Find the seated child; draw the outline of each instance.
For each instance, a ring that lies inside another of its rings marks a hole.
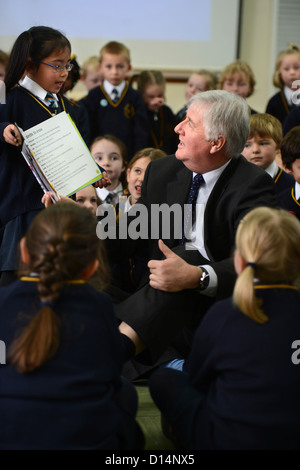
[[[251,96],[254,92],[256,81],[253,72],[251,68],[245,61],[237,60],[227,65],[223,70],[219,78],[219,88],[226,91],[235,93],[235,94],[244,98],[245,99]],[[249,106],[250,113],[254,114],[258,112],[250,107]]]
[[[296,286],[300,271],[300,222],[285,210],[260,207],[248,212],[238,226],[236,237],[236,250],[234,256],[235,268],[238,276],[232,297],[215,303],[206,314],[195,333],[187,371],[183,372],[166,368],[155,371],[149,379],[149,388],[153,399],[163,416],[164,428],[180,449],[197,450],[299,450],[300,384],[299,364],[300,294]]]
[[[139,91],[129,87],[127,82],[128,74],[131,68],[130,50],[123,44],[115,41],[111,41],[102,47],[100,53],[100,72],[103,78],[101,85],[90,90],[84,101],[89,115],[91,134],[91,138],[93,139],[100,135],[111,134],[119,138],[125,145],[127,149],[128,160],[130,160],[135,153],[147,145],[148,131],[148,124],[146,108]]]
[[[138,75],[137,87],[142,96],[147,109],[149,129],[148,138],[148,146],[160,149],[169,154],[174,154],[177,148],[178,140],[177,134],[173,131],[177,123],[174,114],[170,107],[165,104],[165,91],[166,83],[163,74],[159,71],[154,70],[148,71],[144,70]]]
[[[271,97],[267,103],[266,112],[276,117],[283,124],[290,112],[295,106],[292,99],[295,89],[293,86],[293,82],[300,79],[300,47],[290,43],[289,48],[279,52],[276,60],[275,69],[273,76],[273,85],[281,90]]]
[[[90,151],[97,164],[105,170],[112,184],[102,188],[96,188],[96,191],[99,198],[102,209],[105,209],[109,205],[116,205],[119,201],[119,197],[122,195],[124,187],[124,176],[127,160],[127,150],[123,142],[113,135],[108,134],[95,138],[90,147]]]
[[[97,194],[96,188],[92,185],[90,185],[82,189],[75,194],[75,200],[78,204],[87,208],[94,214],[96,215],[98,206],[102,203],[101,202]]]
[[[126,173],[127,187],[123,190],[123,195],[127,196],[127,202],[125,207],[125,211],[128,211],[137,201],[141,195],[141,189],[146,169],[151,160],[155,160],[162,157],[167,155],[165,151],[151,147],[140,150],[135,155],[128,164],[126,169]]]
[[[209,90],[217,89],[217,75],[210,71],[205,69],[202,69],[197,72],[192,73],[189,78],[187,82],[185,90],[185,94],[186,104],[177,112],[176,116],[176,120],[178,123],[184,119],[185,119],[188,104],[190,99],[194,94]]]
[[[280,206],[296,215],[296,216],[300,221],[300,125],[291,129],[284,137],[281,144],[281,153],[283,165],[286,171],[293,176],[293,186],[280,193],[278,200]]]
[[[74,203],[59,202],[42,211],[35,217],[20,246],[24,268],[22,277],[9,286],[0,288],[0,324],[1,338],[7,346],[7,364],[0,366],[0,398],[1,422],[7,424],[0,426],[0,449],[21,450],[74,450],[78,449],[99,450],[130,450],[143,448],[143,437],[135,419],[138,401],[134,387],[121,376],[123,361],[123,341],[127,341],[119,332],[111,298],[103,292],[107,278],[102,245],[96,234],[97,219],[90,211]],[[88,282],[97,273],[98,289],[93,288]]]
[[[250,116],[250,133],[244,149],[242,153],[248,161],[249,161],[264,169],[273,179],[276,185],[277,194],[286,188],[292,187],[293,183],[293,178],[282,169],[277,163],[277,162],[282,165],[280,155],[280,147],[282,139],[282,127],[280,121],[272,115],[265,113],[258,113]]]

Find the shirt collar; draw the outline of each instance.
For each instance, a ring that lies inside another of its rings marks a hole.
[[[278,171],[278,167],[275,161],[275,160],[264,170],[273,178],[275,177]]]
[[[111,83],[104,79],[103,84],[104,89],[109,96],[111,96],[113,88],[114,90],[115,88],[118,92],[118,93],[120,97],[124,89],[126,84],[124,80],[121,84],[120,84],[117,86],[112,85]]]
[[[211,188],[211,190],[219,178],[221,174],[225,169],[229,163],[230,163],[231,159],[230,160],[220,167],[216,169],[206,173],[202,173],[206,186]],[[198,173],[193,172],[193,177]]]
[[[296,182],[295,183],[295,197],[298,201],[300,197],[300,184]]]
[[[295,90],[292,90],[286,86],[284,86],[283,91],[287,101],[289,105],[292,105],[293,104],[292,100],[293,94]]]
[[[27,90],[33,94],[42,101],[46,103],[46,96],[48,92],[45,90],[37,83],[27,76],[25,76],[23,80],[19,82],[20,85]],[[52,93],[52,94],[56,101],[58,101],[57,95]]]
[[[119,183],[117,187],[113,190],[109,190],[106,188],[105,187],[101,188],[97,188],[97,191],[98,195],[102,201],[106,201],[105,200],[109,193],[112,193],[121,194],[123,191],[122,183]]]

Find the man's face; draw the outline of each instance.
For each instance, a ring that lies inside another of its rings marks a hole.
[[[205,106],[201,106],[197,103],[193,103],[188,110],[186,118],[175,127],[175,131],[179,136],[179,141],[178,148],[175,154],[177,159],[182,161],[187,168],[197,173],[205,173],[211,169],[209,159],[212,158],[210,153],[211,147],[211,143],[206,140],[203,122],[203,118],[205,111]]]

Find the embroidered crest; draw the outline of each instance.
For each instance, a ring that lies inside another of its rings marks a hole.
[[[100,106],[104,107],[108,106],[108,101],[105,99],[101,99],[100,102]]]
[[[135,113],[134,109],[132,105],[128,103],[128,104],[125,105],[124,110],[124,114],[127,119],[130,119],[134,117]]]

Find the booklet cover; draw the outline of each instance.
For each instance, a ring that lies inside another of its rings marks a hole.
[[[59,199],[58,195],[66,196],[70,196],[85,187],[97,181],[103,177],[102,173],[81,136],[77,128],[69,115],[65,111],[56,115],[25,131],[24,131],[16,124],[22,136],[23,140],[21,152],[44,192],[50,191],[54,193],[55,201]]]

